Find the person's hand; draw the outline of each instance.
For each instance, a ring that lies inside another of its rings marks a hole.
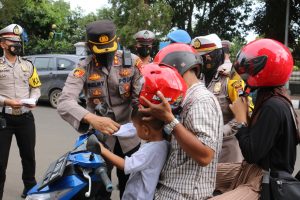
[[[5,105],[7,105],[15,109],[22,107],[24,105],[19,101],[21,100],[13,99],[5,99],[5,102],[4,100]]]
[[[239,122],[247,122],[248,110],[248,98],[246,97],[239,97],[238,99],[231,104],[229,106],[231,110],[235,116],[236,121]]]
[[[111,135],[117,131],[119,130],[120,126],[118,123],[107,117],[103,117],[99,116],[89,113],[84,118],[84,120],[88,122],[94,128],[105,134],[107,134]]]
[[[99,145],[101,149],[101,154],[104,150],[104,153],[107,149],[103,144],[102,142],[99,142]]]
[[[150,115],[150,117],[143,117],[143,120],[148,121],[152,119],[154,117],[166,123],[170,123],[175,118],[172,112],[171,107],[167,100],[164,96],[159,90],[156,95],[160,98],[162,102],[159,104],[154,104],[147,100],[145,97],[141,96],[141,97],[145,102],[146,103],[145,107],[139,109],[139,111],[147,115]]]

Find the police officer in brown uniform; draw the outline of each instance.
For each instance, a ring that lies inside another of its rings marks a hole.
[[[140,58],[142,60],[143,64],[147,64],[151,62],[152,61],[151,54],[152,49],[152,45],[155,39],[155,34],[152,32],[148,30],[143,30],[138,32],[134,35],[134,39],[135,39],[137,43],[136,43],[135,47],[137,54]]]
[[[108,20],[103,20],[89,23],[86,28],[87,36],[87,44],[92,54],[79,64],[77,68],[70,73],[67,79],[58,103],[58,111],[62,118],[68,122],[81,133],[87,131],[90,125],[101,132],[109,135],[106,143],[113,152],[122,157],[129,156],[139,149],[140,139],[136,136],[129,138],[124,138],[116,137],[111,135],[119,129],[120,125],[130,122],[130,117],[133,104],[137,104],[139,95],[142,85],[142,77],[138,68],[141,66],[142,62],[136,55],[123,51],[117,51],[116,28],[114,24]],[[117,170],[117,174],[119,181],[120,196],[122,196],[128,178],[123,171]],[[87,110],[77,104],[77,97],[83,89],[87,100]],[[105,199],[102,192],[101,199]],[[94,114],[97,109],[99,114]]]
[[[243,91],[243,85],[242,81],[238,80],[230,80],[229,75],[230,70],[223,70],[222,64],[224,63],[224,55],[220,38],[215,34],[209,34],[211,35],[201,36],[197,37],[192,40],[191,44],[200,55],[202,56],[204,64],[200,78],[200,80],[204,81],[206,86],[217,98],[221,106],[222,110],[224,123],[223,132],[223,143],[221,153],[219,156],[219,162],[225,163],[236,162],[241,162],[243,158],[238,142],[234,135],[237,131],[237,125],[238,125],[234,119],[234,116],[229,107],[229,103],[230,104],[239,96],[239,92]]]
[[[4,185],[6,177],[6,171],[12,137],[15,134],[22,162],[23,170],[22,177],[24,185],[24,189],[22,195],[23,199],[26,195],[26,194],[29,189],[36,184],[35,175],[35,169],[36,165],[35,160],[35,147],[36,137],[34,119],[33,115],[30,110],[35,107],[35,103],[40,96],[40,90],[39,88],[41,84],[35,68],[32,63],[24,59],[19,56],[22,50],[20,35],[22,32],[22,27],[16,24],[12,24],[0,30],[0,44],[4,54],[0,59],[0,116],[1,120],[0,137],[0,199],[2,199]],[[30,99],[34,101],[29,104],[24,103],[24,99]]]

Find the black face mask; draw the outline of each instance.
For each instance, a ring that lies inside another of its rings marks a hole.
[[[105,66],[107,67],[112,65],[114,57],[115,52],[109,52],[111,53],[95,54],[94,54],[97,61],[97,62],[101,64],[101,66]]]
[[[19,43],[15,43],[10,45],[9,44],[8,49],[9,53],[14,56],[20,56],[22,52],[22,45]]]
[[[206,56],[204,55],[202,56],[204,64],[203,68],[203,72],[204,74],[209,73],[216,72],[219,66],[224,63],[224,54],[222,50],[223,49],[217,49],[207,54],[212,58],[210,60],[206,59]]]
[[[151,47],[147,46],[142,46],[140,47],[135,48],[137,49],[137,51],[138,55],[142,57],[146,57],[150,55],[151,51]]]

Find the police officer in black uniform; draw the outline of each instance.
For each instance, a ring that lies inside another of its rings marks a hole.
[[[24,185],[24,189],[21,196],[25,198],[29,189],[36,184],[35,175],[35,169],[36,165],[35,160],[35,146],[36,138],[34,118],[31,109],[35,107],[35,103],[40,96],[40,83],[38,75],[32,63],[24,59],[19,56],[22,50],[20,35],[22,32],[22,27],[16,24],[12,24],[0,30],[0,44],[5,56],[0,58],[0,120],[1,124],[0,129],[0,199],[2,199],[5,180],[6,178],[6,171],[10,147],[13,134],[15,135],[21,157],[23,170],[22,177]]]

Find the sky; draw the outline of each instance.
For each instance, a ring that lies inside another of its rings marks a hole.
[[[65,0],[65,1],[70,3],[71,9],[73,10],[78,7],[81,7],[83,10],[85,15],[91,12],[95,12],[98,9],[105,7],[109,7],[108,0]]]

